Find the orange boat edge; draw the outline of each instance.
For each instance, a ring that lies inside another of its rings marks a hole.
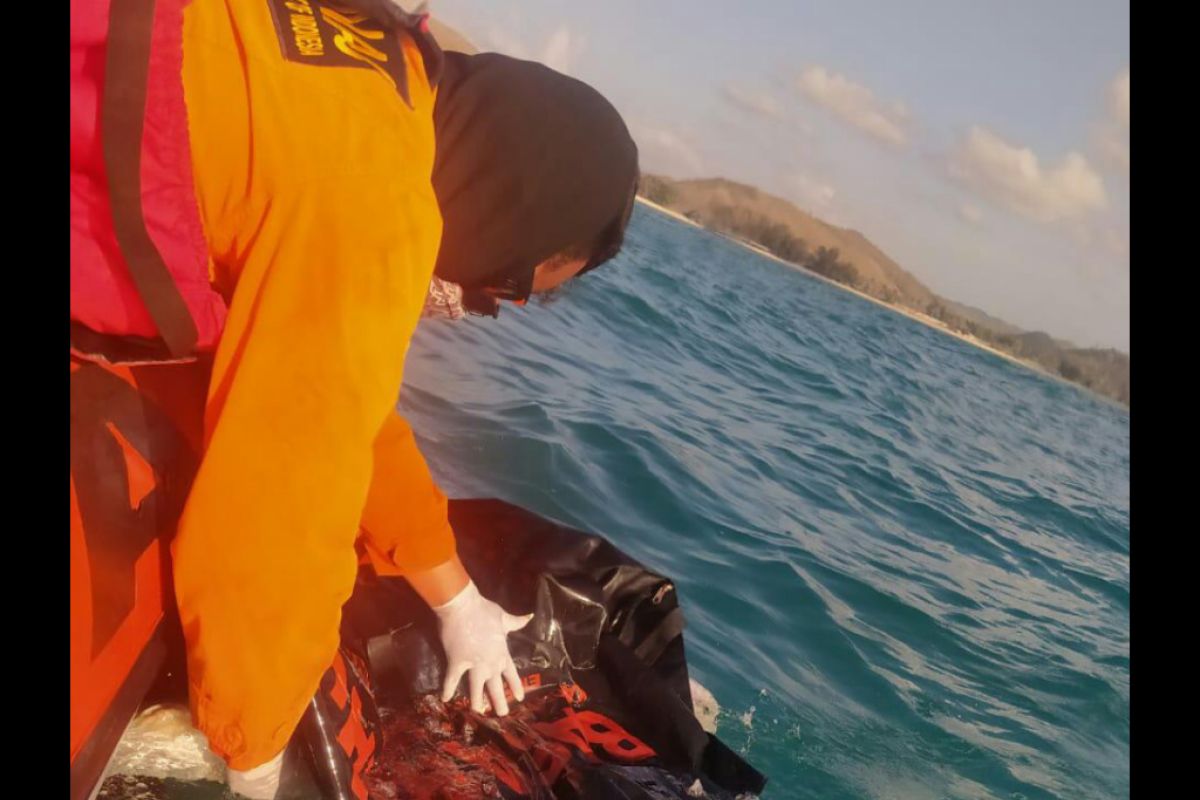
[[[71,800],[84,800],[94,792],[120,736],[166,663],[169,644],[179,637],[169,567],[169,543],[196,467],[201,444],[204,395],[210,365],[200,360],[116,364],[72,349],[70,364],[70,678]]]

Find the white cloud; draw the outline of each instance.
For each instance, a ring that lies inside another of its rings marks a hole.
[[[1119,232],[1111,228],[1106,228],[1101,235],[1101,242],[1109,254],[1119,259],[1127,259],[1129,256],[1129,244],[1128,239]]]
[[[1102,178],[1078,152],[1069,152],[1057,166],[1043,168],[1032,149],[1011,144],[985,128],[974,126],[951,160],[951,174],[971,187],[984,198],[1003,205],[1034,220],[1046,223],[1081,219],[1091,213],[1106,208],[1108,201]]]
[[[722,93],[727,101],[744,110],[772,119],[781,119],[783,114],[781,105],[774,97],[767,93],[749,90],[742,87],[728,84],[722,87]]]
[[[1130,149],[1129,138],[1130,116],[1130,91],[1129,70],[1127,66],[1109,85],[1108,92],[1109,119],[1094,126],[1092,145],[1093,150],[1101,164],[1110,171],[1119,174],[1127,175],[1130,169]]]
[[[1127,175],[1130,169],[1130,147],[1127,134],[1117,130],[1112,125],[1105,125],[1098,128],[1093,139],[1093,147],[1099,161],[1110,171]]]
[[[632,135],[638,147],[640,161],[649,171],[662,172],[675,177],[698,177],[704,173],[704,161],[695,145],[684,135],[672,129],[645,123],[635,120],[627,120]]]
[[[1081,248],[1088,248],[1097,242],[1097,231],[1092,229],[1087,223],[1081,220],[1075,220],[1065,224],[1065,229],[1069,233],[1072,240]]]
[[[799,89],[807,98],[826,108],[843,121],[879,140],[892,145],[902,147],[908,143],[909,113],[902,103],[896,102],[888,104],[877,98],[872,90],[841,75],[827,70],[820,66],[809,66],[799,76],[796,82]]]
[[[1109,93],[1109,99],[1110,111],[1114,120],[1124,128],[1128,128],[1130,124],[1130,73],[1127,66],[1114,80],[1110,86]]]
[[[574,33],[565,25],[561,25],[550,34],[541,46],[531,46],[521,39],[512,35],[504,29],[495,27],[488,31],[486,41],[492,50],[520,59],[538,61],[555,70],[568,74],[586,48],[586,39]]]
[[[523,60],[531,60],[531,54],[525,44],[502,28],[494,27],[487,32],[485,40],[490,50]]]
[[[541,61],[550,68],[563,73],[568,73],[586,48],[586,41],[578,35],[573,33],[566,25],[562,25],[551,34],[542,51]]]
[[[969,203],[962,203],[959,207],[958,212],[961,219],[973,225],[978,225],[982,220],[982,211],[977,207]]]
[[[797,173],[793,178],[793,183],[797,191],[797,197],[801,205],[813,211],[820,212],[828,211],[837,194],[836,189],[827,183],[813,178],[803,173]]]

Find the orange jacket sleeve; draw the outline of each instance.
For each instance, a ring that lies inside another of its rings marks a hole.
[[[399,575],[428,569],[443,564],[455,555],[455,539],[447,519],[447,500],[434,482],[407,422],[397,413],[392,413],[375,443],[374,471],[362,520],[363,537],[361,544],[369,562],[379,575]]]
[[[205,415],[206,449],[173,544],[176,595],[186,641],[192,713],[214,750],[236,769],[254,768],[284,748],[338,647],[341,606],[350,595],[357,568],[355,545],[371,482],[376,444],[399,396],[405,352],[423,305],[440,238],[441,221],[430,181],[434,151],[432,97],[416,47],[403,41],[412,107],[401,101],[384,72],[351,62],[305,63],[284,57],[268,3],[261,0],[196,0],[185,11],[184,75],[197,195],[219,285],[231,292],[230,313],[216,355]]]

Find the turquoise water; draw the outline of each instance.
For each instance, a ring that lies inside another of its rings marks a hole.
[[[718,734],[771,777],[766,798],[1111,798],[1129,795],[1129,414],[1074,387],[1047,379],[729,243],[638,207],[623,255],[549,304],[505,308],[500,319],[423,322],[409,356],[402,409],[411,420],[435,474],[450,496],[495,496],[609,538],[636,557],[677,579],[689,623],[687,635],[692,673],[721,703]]]

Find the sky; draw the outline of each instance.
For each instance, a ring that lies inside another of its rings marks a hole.
[[[724,177],[748,183],[785,198],[828,222],[859,230],[934,291],[1029,329],[1043,330],[1081,345],[1129,349],[1129,7],[1113,0],[767,0],[733,3],[702,0],[608,0],[431,0],[430,10],[481,48],[539,61],[596,86],[621,111],[638,145],[643,170],[679,178]]]

